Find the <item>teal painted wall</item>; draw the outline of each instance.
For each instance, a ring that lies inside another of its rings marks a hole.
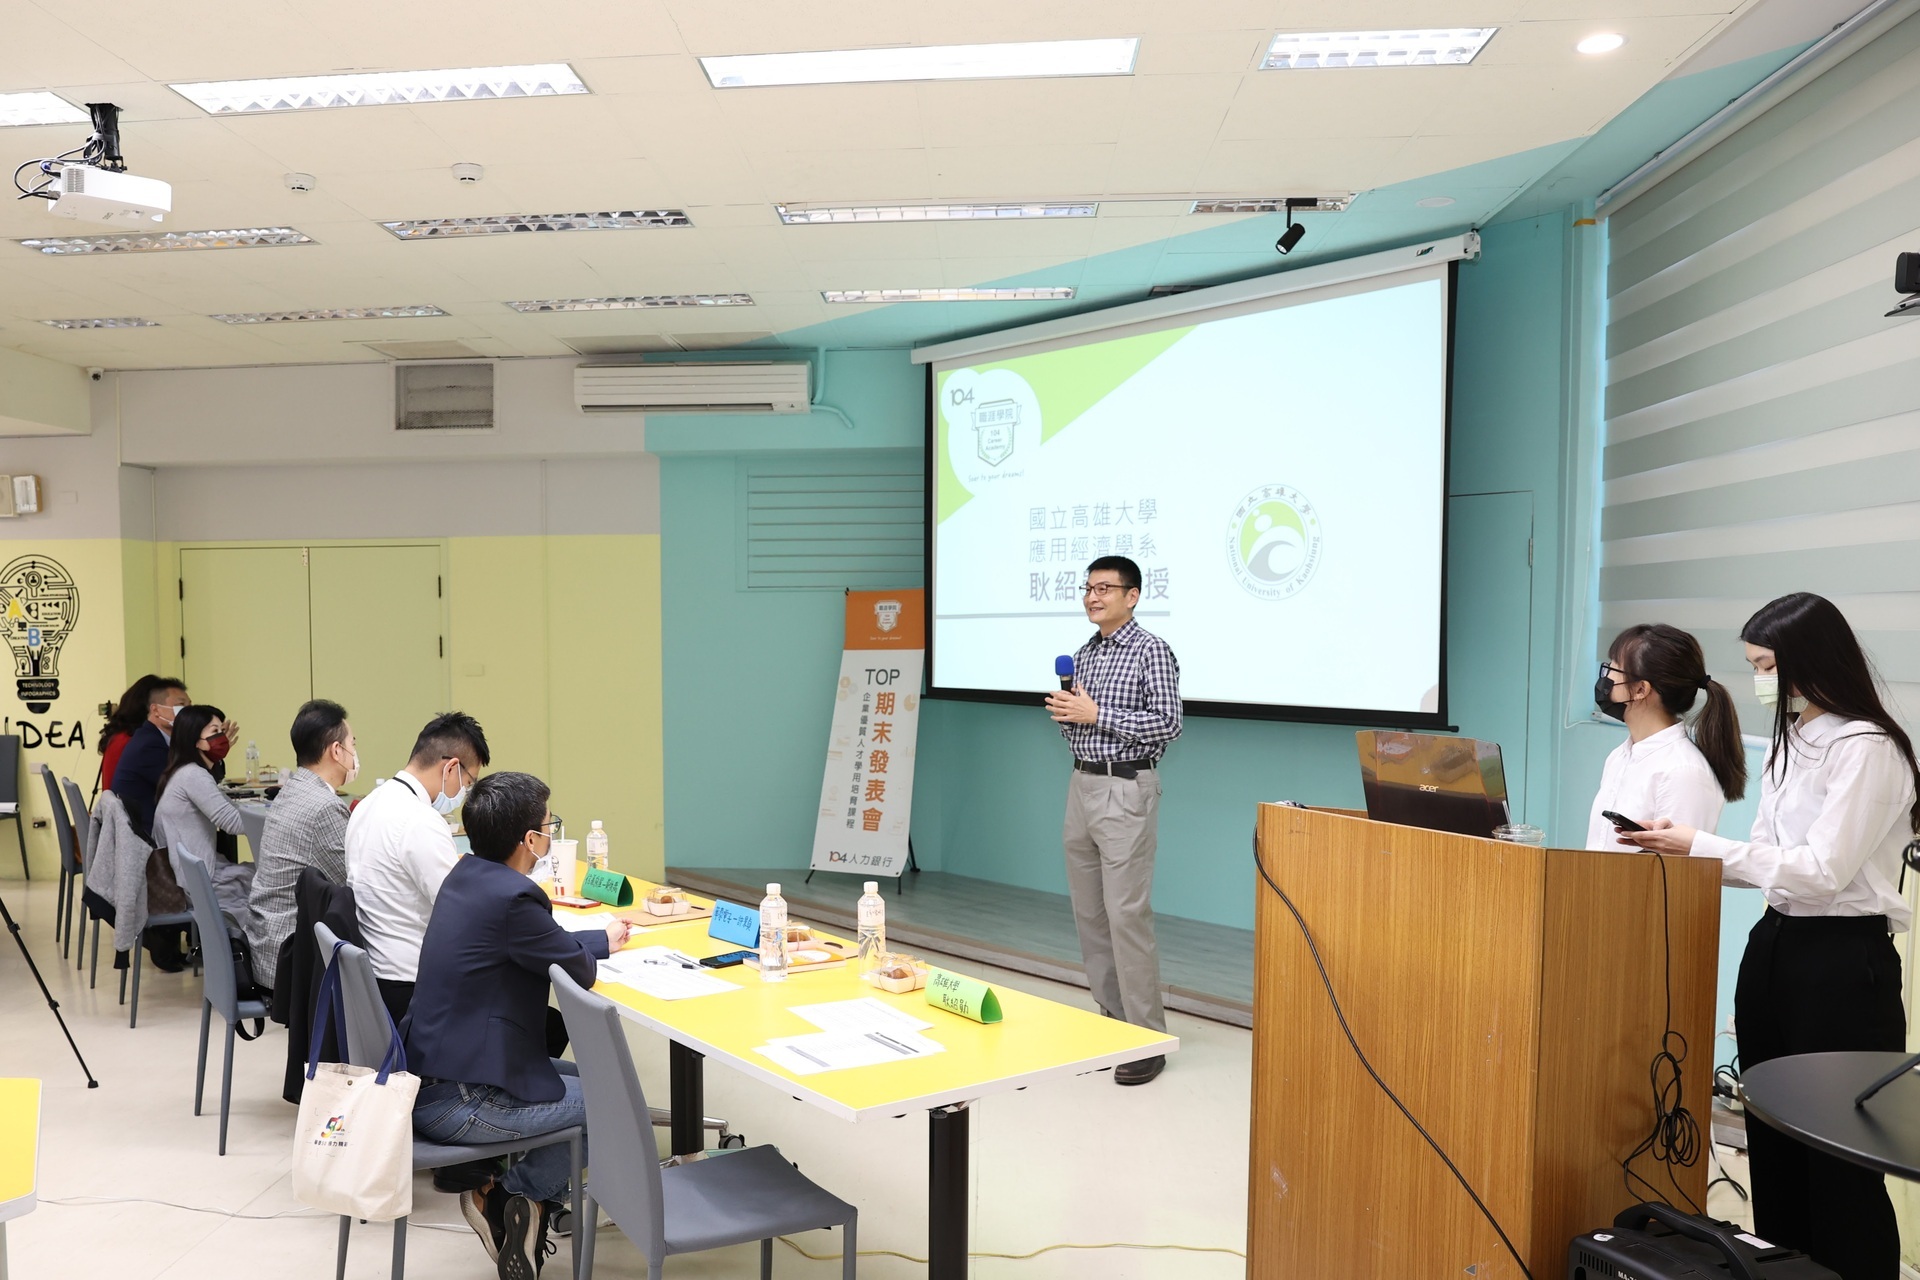
[[[661,454],[668,860],[672,865],[805,865],[840,642],[840,604],[835,592],[745,592],[735,587],[735,472],[740,454],[919,443],[925,389],[902,353],[836,352],[828,390],[858,424],[852,431],[817,414],[808,419],[655,418],[648,423],[649,448]],[[1455,356],[1452,573],[1468,580],[1455,593],[1472,603],[1449,619],[1454,719],[1464,731],[1502,741],[1527,783],[1519,807],[1530,816],[1551,811],[1559,510],[1562,457],[1563,364],[1569,213],[1500,226],[1488,235],[1481,260],[1460,267]],[[1282,798],[1354,806],[1360,799],[1351,728],[1194,717],[1165,762],[1157,910],[1249,928],[1252,917],[1250,834],[1257,802]],[[914,828],[923,866],[1047,890],[1065,891],[1059,848],[1067,756],[1055,728],[1038,708],[930,701],[923,715]],[[1534,568],[1526,567],[1528,531],[1534,542]]]

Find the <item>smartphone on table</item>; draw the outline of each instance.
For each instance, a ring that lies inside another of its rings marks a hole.
[[[711,968],[724,968],[741,964],[748,958],[757,954],[755,950],[745,949],[699,959],[700,966]]]

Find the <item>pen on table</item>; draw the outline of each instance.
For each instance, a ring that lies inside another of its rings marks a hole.
[[[909,1056],[917,1056],[918,1051],[911,1047],[903,1044],[880,1032],[868,1032],[866,1036]]]
[[[698,969],[697,965],[693,963],[682,963],[677,960],[657,957],[645,957],[640,961],[644,964],[660,967],[670,967],[680,969]]]

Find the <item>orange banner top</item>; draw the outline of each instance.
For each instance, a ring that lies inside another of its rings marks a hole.
[[[845,650],[923,649],[925,644],[923,589],[907,589],[896,591],[849,591],[846,595]]]

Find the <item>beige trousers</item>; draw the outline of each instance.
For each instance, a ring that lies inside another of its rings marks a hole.
[[[1075,771],[1070,776],[1063,835],[1065,862],[1081,950],[1093,997],[1106,1015],[1163,1032],[1166,1028],[1151,904],[1152,881],[1157,842],[1157,811],[1161,789],[1157,770],[1142,771],[1134,780]]]

